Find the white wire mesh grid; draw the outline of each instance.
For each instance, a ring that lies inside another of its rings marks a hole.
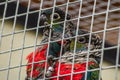
[[[59,7],[65,10],[66,14],[69,13],[70,13],[73,15],[71,21],[76,21],[77,30],[79,26],[82,28],[84,28],[90,31],[90,34],[96,33],[101,35],[102,41],[103,39],[103,44],[105,44],[105,40],[109,41],[110,43],[114,44],[114,46],[106,48],[102,44],[102,57],[100,67],[100,71],[102,74],[102,71],[112,69],[114,69],[113,74],[114,75],[112,79],[115,80],[119,80],[118,76],[120,75],[120,70],[118,70],[120,66],[119,62],[120,44],[120,22],[119,24],[120,19],[119,14],[120,16],[120,5],[119,7],[120,1],[118,0],[88,0],[90,1],[80,0],[64,0],[67,2],[66,3],[58,5],[56,5],[56,4],[58,0],[53,0],[49,1],[49,0],[47,1],[53,3],[53,6],[51,7],[52,6],[48,7],[51,8],[53,7],[53,13],[55,8],[55,7]],[[41,4],[40,2],[39,7],[40,10],[29,11],[31,7],[31,0],[28,0],[28,4],[26,13],[18,14],[18,11],[19,5],[22,0],[17,0],[15,10],[15,15],[7,17],[6,16],[6,12],[8,4],[8,3],[15,2],[16,0],[8,0],[0,2],[0,5],[4,5],[4,9],[3,14],[0,19],[1,26],[0,29],[0,61],[1,59],[0,66],[0,75],[2,79],[3,80],[24,80],[25,76],[26,76],[25,69],[26,64],[25,60],[26,55],[28,55],[29,54],[25,52],[28,52],[35,51],[36,47],[40,45],[39,43],[41,38],[38,34],[39,28],[39,23],[40,21],[38,17],[37,27],[33,28],[27,29],[27,24],[29,16],[29,14],[39,12],[39,16],[40,18],[41,11],[44,10],[48,9],[48,8],[43,8],[43,6],[44,0],[41,0]],[[104,66],[103,63],[104,50],[108,50],[113,48],[117,48],[116,58],[114,66],[113,64],[112,64],[108,66]],[[17,28],[17,18],[18,17],[22,16],[25,15],[25,21],[24,28]],[[75,4],[76,4],[79,6],[76,11],[76,13],[72,12],[69,11],[69,6],[75,6],[76,8]],[[106,37],[112,35],[111,33],[107,35],[110,31],[115,33],[115,38],[111,40],[111,38],[106,39],[108,38]],[[10,22],[11,28],[7,27],[9,28],[7,29],[11,31],[5,31],[7,22]],[[27,38],[29,34],[30,34],[35,37],[34,38],[32,42],[28,42],[30,41],[28,40],[32,38]],[[35,35],[32,35],[31,33],[33,33],[33,30],[36,30]],[[15,74],[17,77],[12,78]],[[15,41],[16,38],[19,38],[16,42]],[[15,45],[20,43],[20,45],[16,46]],[[17,36],[21,36],[22,34],[22,37],[15,37]],[[118,6],[113,4],[117,4],[118,2]],[[7,43],[8,44],[4,46],[5,43]],[[99,75],[101,76],[105,76],[105,74],[103,75]],[[12,19],[13,19],[13,21],[9,21]],[[49,39],[49,43],[51,42]],[[63,21],[66,22],[67,20]],[[106,76],[108,76],[107,73]],[[104,7],[106,8],[101,8]],[[65,23],[64,26],[66,25]],[[9,42],[4,42],[7,41]],[[87,70],[86,73],[87,75]],[[58,77],[60,76],[59,74]]]

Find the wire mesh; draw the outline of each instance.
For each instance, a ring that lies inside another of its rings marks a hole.
[[[57,7],[65,11],[65,20],[63,21],[64,25],[64,26],[63,34],[65,30],[66,22],[68,21],[72,21],[77,28],[76,29],[76,34],[78,31],[78,29],[84,29],[90,32],[90,34],[89,38],[90,38],[88,47],[89,45],[90,47],[91,37],[92,34],[96,34],[100,35],[101,38],[103,43],[102,42],[102,47],[101,52],[102,50],[100,68],[97,70],[100,70],[100,77],[101,76],[103,80],[111,79],[112,80],[118,80],[120,79],[119,74],[120,76],[120,15],[120,1],[118,0],[1,0],[0,3],[0,55],[0,79],[3,80],[24,80],[26,76],[26,70],[27,62],[26,57],[30,52],[35,51],[36,51],[36,48],[40,46],[41,36],[41,32],[43,27],[40,26],[40,19],[41,11],[44,11],[48,9],[53,9],[52,14],[54,13],[55,7]],[[71,15],[71,19],[69,20],[66,19],[68,13],[69,14]],[[74,65],[75,48],[74,50],[72,68]],[[64,34],[62,35],[62,45],[63,47]],[[89,71],[86,66],[86,70],[84,73],[87,75],[87,71]],[[52,28],[53,22],[53,17],[50,25]],[[50,36],[48,41],[49,42],[47,43],[55,42],[50,40]],[[73,38],[75,38],[75,42],[77,39],[78,34]],[[48,57],[49,48],[47,50],[47,56],[45,57]],[[72,70],[71,75],[72,75],[76,73],[73,72],[73,67]],[[89,55],[87,55],[87,63],[89,59]],[[57,79],[59,80],[60,74],[58,74]],[[36,63],[33,60],[32,64]],[[88,48],[88,53],[90,53],[90,51]],[[61,60],[61,56],[63,55],[60,55],[60,62]],[[71,76],[71,80],[72,80],[73,75]],[[62,47],[60,53],[61,52],[62,54]],[[51,30],[50,32],[49,36],[50,34],[51,36]],[[33,69],[34,65],[33,67],[32,65],[32,71]],[[45,80],[45,74],[44,76],[44,80]],[[84,78],[87,79],[87,76]],[[48,43],[48,46],[49,47],[50,46]],[[31,76],[32,78],[32,74],[31,72]],[[87,65],[88,67],[88,62]],[[59,70],[58,73],[60,72]]]

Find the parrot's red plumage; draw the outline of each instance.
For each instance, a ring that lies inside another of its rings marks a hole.
[[[60,76],[58,80],[63,80],[64,79],[64,80],[71,80],[71,73],[72,73],[72,64],[70,64],[68,63],[67,65],[66,63],[62,63],[60,64],[60,70],[59,70],[60,71],[59,74],[61,77]],[[73,74],[72,80],[82,80],[83,77],[84,77],[84,72],[86,70],[86,63],[76,63],[73,65],[74,67],[73,67],[73,72],[76,74]],[[53,73],[52,78],[53,76],[58,76],[58,69],[59,68],[58,65],[59,65],[59,62],[56,63],[55,70],[54,73]],[[95,63],[94,62],[90,62],[88,64],[89,67],[90,65],[95,65]],[[54,78],[50,80],[57,80],[57,78]],[[66,75],[65,77],[64,75]],[[83,72],[82,71],[83,71]],[[81,73],[82,72],[82,73]]]
[[[38,77],[40,75],[41,71],[45,69],[45,65],[47,65],[47,69],[49,65],[47,64],[45,60],[46,60],[46,51],[48,46],[47,44],[43,46],[35,50],[37,51],[30,53],[27,57],[28,62],[27,71],[27,77],[31,78],[30,77],[32,73],[32,78],[34,79]],[[60,66],[60,71],[59,75],[63,76],[58,78],[60,79],[58,80],[64,80],[62,79],[66,80],[70,80],[71,78],[72,64],[66,63],[68,64],[64,63],[61,63]],[[71,80],[81,80],[83,78],[84,74],[82,73],[80,73],[78,72],[85,71],[86,69],[86,63],[80,63],[82,64],[78,63],[75,63],[74,66],[73,71],[74,73],[77,72],[79,73],[76,74],[73,74],[73,79]],[[51,77],[53,77],[58,76],[59,62],[57,61],[55,65],[54,72],[53,72]],[[90,62],[89,61],[88,66],[96,64],[94,62]],[[51,78],[51,80],[57,80],[57,78]],[[32,62],[33,63],[33,69],[32,71]],[[34,60],[33,59],[33,55],[35,55],[34,58]],[[65,76],[64,76],[65,74],[69,74]],[[34,64],[33,62],[33,60],[34,62]],[[42,61],[44,62],[41,62]]]
[[[48,44],[45,44],[41,46],[35,50],[35,52],[30,53],[26,58],[28,62],[27,64],[28,64],[26,68],[27,75],[27,79],[31,77],[34,79],[35,79],[39,76],[42,75],[43,78],[44,73],[45,69],[44,71],[45,67],[45,66],[49,66],[49,64],[46,64],[47,60],[46,62],[47,57],[46,59],[47,54]],[[60,54],[60,50],[61,44],[62,42],[60,41],[56,41],[58,42],[51,43],[49,47],[50,48],[49,53],[50,55],[54,55],[59,56]],[[67,42],[65,41],[63,41],[63,43],[64,44]],[[33,66],[33,70],[32,68]],[[32,77],[31,75],[32,73]]]
[[[36,51],[29,54],[26,59],[28,60],[28,64],[26,68],[27,68],[27,77],[30,77],[32,73],[32,76],[33,78],[37,78],[39,74],[41,73],[40,70],[45,68],[45,64],[47,63],[44,60],[46,60],[46,54],[45,54],[48,46],[47,44],[41,47],[40,47],[40,49],[38,48],[38,49],[37,48]],[[33,70],[32,70],[32,63],[33,63]],[[40,62],[40,61],[43,61],[43,62]],[[33,58],[34,58],[34,61]],[[35,63],[35,62],[37,62]],[[31,72],[33,72],[31,73]],[[34,63],[33,62],[34,62]]]

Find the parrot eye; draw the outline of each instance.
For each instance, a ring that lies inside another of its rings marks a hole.
[[[78,40],[78,42],[83,43],[87,42],[86,41],[85,37],[80,37]]]
[[[54,13],[53,15],[53,19],[54,21],[60,19],[60,15],[58,13]],[[52,15],[51,14],[51,16],[52,16]]]

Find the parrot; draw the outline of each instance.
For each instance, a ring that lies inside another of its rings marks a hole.
[[[44,77],[45,67],[45,65],[50,66],[51,66],[51,62],[54,62],[51,59],[51,57],[58,58],[60,54],[61,48],[63,48],[61,54],[65,53],[63,52],[69,49],[69,43],[68,45],[69,40],[63,40],[63,44],[62,45],[62,41],[58,39],[62,39],[63,30],[64,26],[64,23],[57,23],[65,20],[65,12],[58,8],[55,8],[55,11],[56,12],[52,13],[52,9],[49,9],[42,12],[40,18],[40,25],[43,26],[44,26],[43,32],[43,36],[40,44],[42,45],[40,46],[36,49],[36,50],[31,53],[26,57],[27,61],[27,65],[26,70],[27,77],[24,79],[28,80],[32,78],[32,80],[35,80],[40,79]],[[69,22],[66,22],[65,29],[64,37],[67,38],[74,36],[73,30],[75,33],[75,27],[71,21],[67,21]],[[53,42],[47,43],[49,38],[49,33],[51,29],[51,39],[50,40],[55,42]],[[53,14],[53,22],[52,29],[50,26],[51,22],[51,18],[52,14]],[[68,20],[70,19],[70,15],[68,13],[66,19]],[[61,47],[65,45],[66,45],[66,47]],[[49,51],[46,50],[49,48]],[[47,55],[48,52],[48,57],[46,57]],[[33,66],[33,70],[32,68]],[[58,41],[55,41],[56,40]]]
[[[60,75],[60,78],[59,76],[58,80],[71,80],[71,76],[70,73],[72,73],[72,63],[73,65],[73,72],[77,74],[73,74],[72,80],[85,80],[85,74],[86,73],[78,73],[76,72],[86,71],[87,58],[88,52],[89,39],[89,35],[86,35],[83,34],[86,33],[86,31],[82,31],[81,30],[80,35],[82,35],[82,34],[85,36],[78,36],[77,35],[77,39],[75,42],[75,38],[72,38],[70,41],[70,50],[65,52],[61,57],[61,59],[57,60],[52,64],[55,66],[50,66],[48,69],[47,73],[52,74],[48,77],[52,79],[50,80],[57,80],[57,78],[53,78],[56,76]],[[102,48],[102,41],[98,34],[92,34],[91,38],[90,47],[89,47],[90,49],[88,61],[88,65],[87,69],[90,70],[94,69],[98,69],[99,67],[101,57],[101,53],[100,49]],[[99,80],[99,70],[94,70],[96,71],[87,71],[87,78],[86,80]],[[75,43],[76,42],[76,47],[74,51]],[[70,74],[66,76],[65,76],[66,74]],[[59,65],[60,63],[60,67],[59,69]],[[53,58],[52,58],[53,60],[55,59]],[[101,77],[100,79],[102,80]],[[74,57],[74,61],[73,59]],[[59,74],[58,72],[59,70]]]

